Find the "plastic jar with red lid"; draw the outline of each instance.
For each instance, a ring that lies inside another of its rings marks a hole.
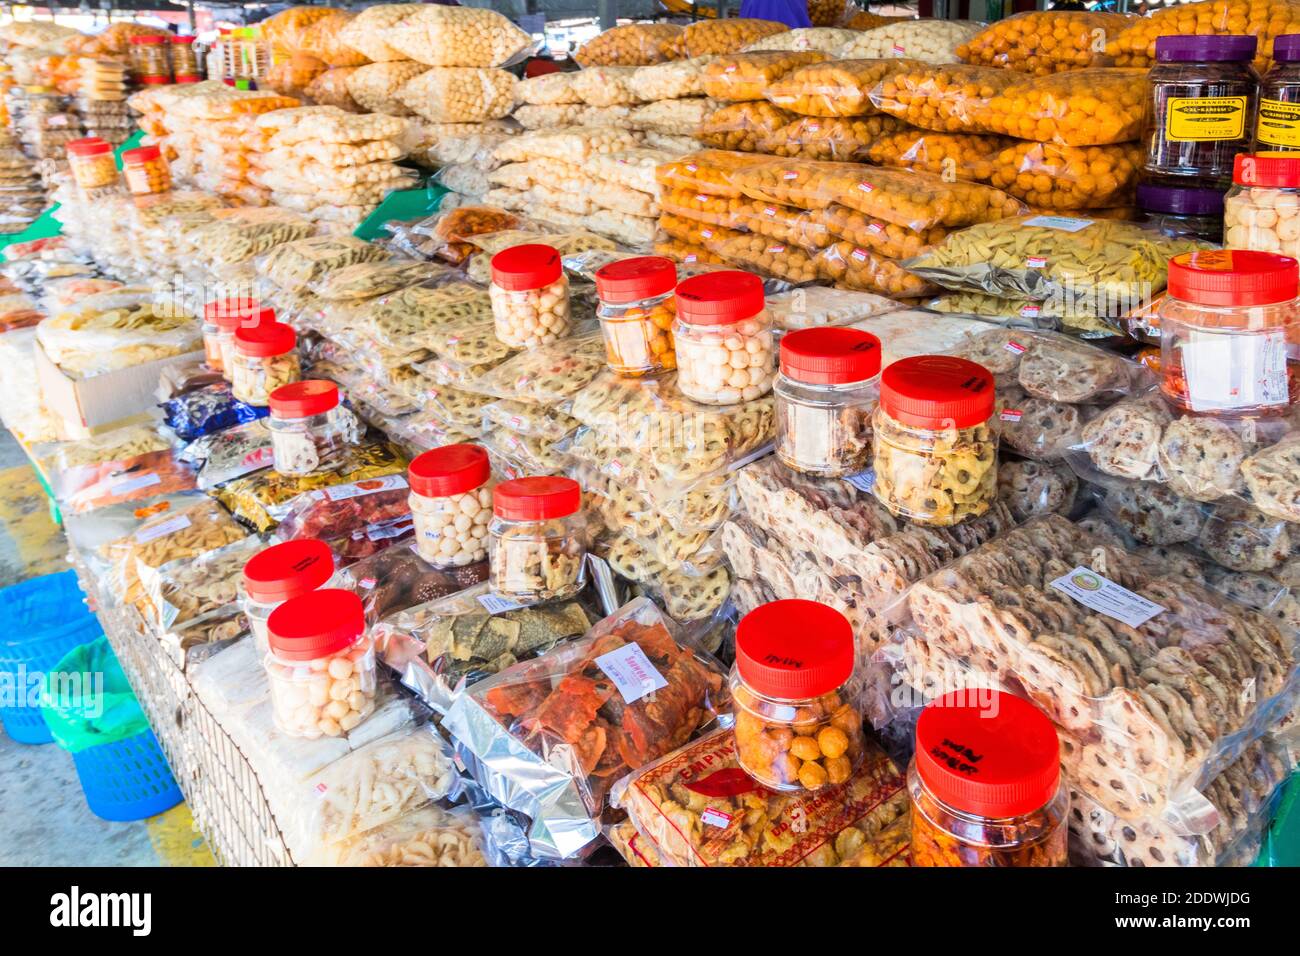
[[[488,552],[488,533],[493,515],[493,497],[491,483],[491,466],[487,452],[481,447],[471,444],[453,444],[426,451],[411,462],[408,470],[409,502],[415,529],[416,548],[421,557],[436,568],[462,567],[486,559]]]
[[[254,642],[260,654],[264,656],[269,649],[267,622],[272,612],[286,601],[337,584],[335,558],[327,544],[315,538],[303,538],[270,546],[252,557],[245,564],[239,585],[240,606],[247,617]]]
[[[524,244],[503,250],[492,258],[489,292],[497,338],[508,347],[523,349],[552,342],[569,334],[572,328],[569,286],[558,250],[544,244]]]
[[[292,327],[278,322],[263,322],[255,326],[236,328],[234,335],[234,355],[232,373],[232,391],[235,398],[247,404],[262,407],[268,406],[271,393],[284,385],[301,380],[301,370],[296,335]]]
[[[687,278],[676,287],[677,317],[673,327],[679,372],[677,385],[684,395],[698,402],[715,405],[730,405],[759,398],[771,391],[774,375],[774,341],[761,278],[743,271],[724,270]]]
[[[269,682],[273,721],[280,732],[301,738],[338,737],[349,733],[374,711],[377,686],[376,656],[373,642],[367,632],[362,600],[353,592],[341,589],[323,589],[285,601],[268,617],[269,650],[263,661]]]
[[[972,361],[951,356],[913,356],[892,363],[881,373],[879,403],[873,419],[873,493],[890,512],[924,525],[947,526],[987,513],[997,495],[997,434],[994,424],[994,378],[986,368]]]
[[[204,308],[202,329],[206,361],[220,372],[227,381],[233,381],[233,374],[235,354],[235,332],[241,328],[250,328],[275,321],[275,310],[251,298],[226,298],[207,303]]]
[[[195,36],[188,36],[176,35],[171,37],[171,55],[174,80],[178,84],[199,82],[201,78],[197,57],[194,51]]]
[[[675,317],[676,265],[669,259],[655,255],[618,260],[601,267],[594,275],[599,304],[598,313],[605,344],[608,365],[616,374],[633,377],[655,374],[677,368],[672,328]]]
[[[855,645],[851,624],[837,609],[809,600],[779,600],[760,606],[741,619],[735,634],[735,661],[728,681],[735,705],[735,739],[738,764],[755,780],[774,790],[812,790],[845,783],[860,764],[865,750],[859,700],[860,692],[854,677]]]
[[[130,49],[130,65],[137,81],[146,85],[164,84],[171,81],[172,72],[168,57],[168,37],[150,34],[134,36],[129,39]]]
[[[1062,867],[1068,864],[1068,825],[1069,793],[1061,777],[1058,735],[1050,720],[1030,702],[1008,693],[984,689],[954,691],[924,708],[917,723],[915,755],[907,773],[912,810],[911,865],[929,867]]]
[[[780,370],[774,386],[776,418],[776,454],[784,465],[802,473],[836,478],[861,472],[870,467],[872,418],[877,402],[882,349],[879,339],[868,332],[847,328],[815,328],[786,333],[780,344]]]
[[[95,199],[116,191],[121,182],[114,158],[112,145],[98,136],[69,141],[66,146],[69,165],[80,194],[85,199]]]
[[[1226,416],[1284,415],[1294,399],[1294,365],[1300,353],[1300,304],[1296,303],[1300,269],[1295,258],[1264,252],[1229,249],[1184,253],[1169,260],[1167,292],[1160,307],[1162,388],[1167,398],[1182,410]]]
[[[1276,253],[1300,258],[1300,153],[1262,152],[1238,155],[1234,161],[1233,184],[1225,196],[1223,214],[1225,248]]]
[[[580,590],[585,580],[585,560],[588,544],[580,485],[571,479],[560,477],[523,477],[499,483],[493,491],[493,517],[489,527],[490,586],[494,593],[523,605],[571,596]]]
[[[128,150],[122,153],[123,174],[130,192],[134,195],[147,195],[167,192],[172,188],[171,173],[158,145],[150,145]]]
[[[305,380],[282,386],[270,393],[268,427],[270,431],[275,471],[281,475],[296,476],[310,474],[360,440],[362,428],[356,417],[347,409],[341,406],[338,386],[334,382],[322,380]]]

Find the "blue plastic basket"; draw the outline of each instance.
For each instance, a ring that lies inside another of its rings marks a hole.
[[[71,570],[28,580],[0,590],[0,671],[7,685],[0,694],[0,720],[9,736],[18,742],[28,744],[48,743],[53,739],[43,719],[36,698],[28,699],[32,678],[54,666],[75,646],[96,639],[101,632],[98,621],[85,606],[75,572]],[[7,699],[9,689],[15,693],[14,699]]]
[[[127,821],[143,819],[161,813],[182,801],[183,797],[152,730],[115,742],[92,747],[72,755],[87,803],[95,815],[108,821]]]

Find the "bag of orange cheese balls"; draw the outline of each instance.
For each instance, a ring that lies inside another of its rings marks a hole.
[[[794,70],[770,86],[766,93],[767,99],[777,106],[802,115],[819,116],[850,116],[871,114],[879,111],[870,100],[871,91],[883,80],[897,72],[922,67],[919,61],[900,59],[851,59],[829,61]]]
[[[1151,66],[1155,61],[1155,44],[1158,37],[1173,35],[1255,35],[1259,41],[1255,64],[1261,74],[1270,68],[1274,40],[1276,36],[1300,32],[1300,4],[1286,0],[1204,0],[1170,7],[1137,21],[1106,46],[1116,66]]]
[[[1031,206],[1058,211],[1113,207],[1131,203],[1145,154],[1142,143],[1129,143],[1106,146],[1074,147],[1050,143],[1021,142],[998,153],[994,160],[991,184],[1024,201]]]
[[[990,25],[957,50],[957,55],[967,63],[1003,68],[1036,75],[1049,75],[1057,72],[1109,65],[1105,53],[1107,44],[1138,19],[1130,15],[1101,12],[1038,11],[1018,14]]]
[[[913,129],[900,131],[880,138],[866,151],[866,158],[874,164],[925,171],[946,177],[981,182],[989,182],[994,172],[993,158],[1014,142],[1004,137],[977,134],[941,133]]]

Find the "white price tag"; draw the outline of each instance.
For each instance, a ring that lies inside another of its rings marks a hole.
[[[1004,346],[1005,350],[1017,355],[1023,354],[1027,350],[1025,346],[1015,341],[1008,341]]]
[[[370,479],[353,484],[334,486],[322,490],[327,500],[336,501],[345,500],[368,495],[382,491],[406,488],[407,484],[405,477],[399,474]]]
[[[999,416],[1001,421],[1016,423],[1020,422],[1022,417],[1022,410],[1009,408],[1003,410]]]
[[[732,815],[716,808],[709,807],[703,810],[700,817],[701,822],[707,825],[725,829],[733,819]]]
[[[1046,266],[1047,258],[1039,256],[1029,256],[1026,261],[1027,268],[1042,268]]]
[[[1034,226],[1075,233],[1093,224],[1094,220],[1089,219],[1051,215],[1040,215],[1024,221],[1023,226]]]
[[[504,597],[489,593],[478,596],[478,601],[488,613],[493,615],[520,609],[526,606]]]
[[[188,528],[191,523],[189,516],[181,514],[150,528],[140,530],[134,534],[134,538],[137,543],[144,543]]]
[[[1210,411],[1288,405],[1287,348],[1284,332],[1238,335],[1192,330],[1189,338],[1180,348],[1190,407],[1195,411]]]
[[[117,481],[110,485],[109,493],[113,495],[124,495],[134,491],[160,484],[162,479],[159,475],[153,472],[143,474]]]
[[[1088,568],[1081,566],[1051,582],[1050,586],[1087,607],[1132,627],[1138,627],[1166,609],[1100,575]]]
[[[596,658],[595,663],[615,685],[626,703],[632,703],[657,690],[667,686],[667,681],[655,668],[638,644],[630,643]]]

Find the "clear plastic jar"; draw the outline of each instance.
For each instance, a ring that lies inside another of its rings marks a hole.
[[[170,82],[172,73],[168,58],[168,38],[160,35],[142,35],[130,37],[130,66],[136,81],[146,85]]]
[[[1068,826],[1069,794],[1060,773],[1059,738],[1050,720],[1028,701],[1010,694],[983,688],[952,692],[926,707],[917,723],[915,755],[907,775],[911,808],[911,860],[914,867],[1065,867],[1068,863]]]
[[[1261,80],[1258,117],[1255,133],[1255,150],[1300,151],[1300,35],[1288,34],[1274,38],[1272,58],[1274,65]]]
[[[524,477],[497,484],[493,494],[493,518],[489,528],[490,584],[492,591],[508,599],[524,604],[571,596],[579,591],[584,581],[584,566],[587,547],[587,530],[581,508],[581,489],[576,481],[560,477]]]
[[[277,322],[269,322],[249,328],[241,327],[236,329],[234,339],[235,349],[232,372],[232,392],[236,399],[250,405],[264,407],[269,404],[270,393],[284,385],[301,380],[300,360],[296,348],[296,334],[290,326]]]
[[[550,246],[539,244],[526,244],[509,248],[495,255],[491,261],[491,280],[489,291],[497,338],[508,347],[523,349],[551,342],[569,334],[572,328],[569,287],[559,252]]]
[[[161,193],[169,191],[172,185],[169,167],[157,145],[137,147],[122,153],[123,172],[129,191],[134,195],[145,195]]]
[[[1254,136],[1253,121],[1256,114],[1259,78],[1251,64],[1258,40],[1253,36],[1177,35],[1158,37],[1155,45],[1156,65],[1148,72],[1148,97],[1145,171],[1147,180],[1162,185],[1226,186],[1231,176],[1234,155],[1249,149]]]
[[[1219,244],[1223,241],[1224,221],[1224,196],[1220,190],[1142,184],[1137,187],[1136,194],[1137,205],[1141,211],[1140,221],[1149,223],[1163,235],[1173,238],[1192,238]]]
[[[194,50],[195,36],[171,36],[171,57],[174,80],[177,84],[198,82],[201,78],[197,57]]]
[[[1300,357],[1300,306],[1297,302],[1298,265],[1295,259],[1261,251],[1213,250],[1180,254],[1169,262],[1167,293],[1160,308],[1162,390],[1168,399],[1182,410],[1232,416],[1284,414],[1291,404],[1296,360]]]
[[[601,267],[594,275],[599,302],[598,314],[605,344],[608,365],[616,374],[633,377],[655,374],[677,368],[672,328],[676,313],[674,290],[677,284],[676,265],[665,257],[648,256],[620,260]]]
[[[1237,155],[1234,165],[1233,185],[1224,199],[1224,244],[1227,248],[1276,253],[1293,257],[1300,256],[1300,153],[1263,153]]]
[[[871,421],[878,399],[878,384],[881,362],[881,343],[875,335],[851,328],[819,328],[788,332],[780,343],[780,371],[774,386],[776,418],[775,452],[784,465],[802,473],[827,477],[838,477],[860,473],[871,465]]]
[[[252,557],[245,564],[240,582],[240,605],[249,622],[249,627],[260,656],[264,656],[269,651],[268,620],[272,612],[286,601],[337,584],[334,554],[324,542],[314,538],[303,538],[270,546]]]
[[[306,380],[282,386],[270,393],[268,426],[270,430],[275,471],[281,475],[294,476],[310,474],[360,440],[360,426],[354,415],[341,405],[338,387],[335,383],[323,380]]]
[[[814,790],[847,782],[865,754],[862,718],[858,705],[859,690],[854,680],[855,648],[852,626],[841,613],[826,605],[806,600],[779,600],[758,607],[741,619],[735,634],[735,661],[729,681],[735,707],[736,754],[739,765],[758,782],[774,790]]]
[[[277,729],[286,735],[310,739],[344,736],[374,711],[377,688],[377,669],[374,643],[367,633],[362,600],[353,592],[340,589],[324,589],[285,601],[268,618],[270,650],[263,660],[269,682],[273,721]]]
[[[66,148],[70,168],[82,199],[95,199],[116,191],[120,183],[120,179],[114,158],[112,145],[99,137],[89,137],[68,142]]]
[[[677,384],[684,395],[698,402],[715,405],[728,405],[756,399],[770,392],[774,377],[774,340],[766,308],[762,281],[758,276],[740,271],[723,270],[690,277],[677,287],[677,318],[673,326],[679,371]]]
[[[246,298],[228,298],[205,304],[203,332],[205,341],[205,354],[211,356],[208,347],[209,324],[214,327],[219,365],[217,367],[228,382],[233,381],[233,371],[235,363],[235,332],[241,328],[251,328],[275,322],[275,313],[273,309],[261,305],[257,300]]]
[[[409,500],[414,525],[417,551],[424,560],[438,568],[462,567],[486,559],[488,550],[488,531],[493,517],[493,498],[491,484],[491,465],[486,450],[474,444],[455,444],[432,449],[416,457],[408,468]]]
[[[880,401],[873,420],[873,493],[890,512],[923,525],[951,526],[988,511],[997,495],[997,434],[994,424],[994,380],[992,374],[980,364],[952,356],[915,356],[896,361],[884,369],[880,379]]]

